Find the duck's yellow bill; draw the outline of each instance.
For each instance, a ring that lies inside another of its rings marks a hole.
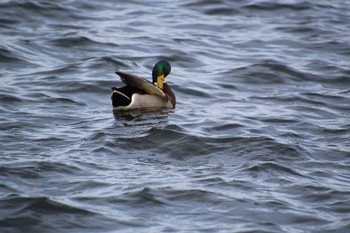
[[[161,76],[160,74],[157,78],[157,85],[159,89],[163,90],[163,85],[165,78],[163,73]]]

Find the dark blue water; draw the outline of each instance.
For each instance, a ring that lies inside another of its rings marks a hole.
[[[76,0],[54,1],[18,1],[0,1],[0,232],[283,232],[350,232],[350,1],[277,0],[215,1],[80,1]],[[172,64],[172,72],[167,79],[177,98],[177,109],[154,112],[140,111],[113,115],[110,99],[110,87],[123,84],[113,72],[119,70],[150,79],[152,66],[160,59],[166,59]]]

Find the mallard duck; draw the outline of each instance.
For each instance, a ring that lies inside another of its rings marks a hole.
[[[152,72],[152,76],[153,80],[152,83],[146,80],[133,75],[117,71],[116,73],[126,85],[122,87],[112,87],[112,91],[111,98],[113,107],[115,110],[122,111],[137,109],[152,108],[166,108],[171,109],[175,108],[176,102],[175,96],[173,92],[167,83],[165,83],[165,77],[170,73],[171,69],[169,62],[162,60],[154,65]]]

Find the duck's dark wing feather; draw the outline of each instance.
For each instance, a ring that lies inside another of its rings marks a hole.
[[[120,76],[121,80],[128,86],[129,86],[137,91],[145,92],[152,95],[156,95],[166,99],[166,94],[165,96],[164,92],[154,85],[146,80],[133,75],[117,71],[116,70],[116,74]]]

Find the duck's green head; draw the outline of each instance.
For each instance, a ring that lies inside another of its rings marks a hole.
[[[162,60],[161,60],[154,65],[152,73],[153,82],[154,84],[156,83],[159,89],[163,90],[163,85],[165,78],[171,71],[171,67],[168,61]]]

